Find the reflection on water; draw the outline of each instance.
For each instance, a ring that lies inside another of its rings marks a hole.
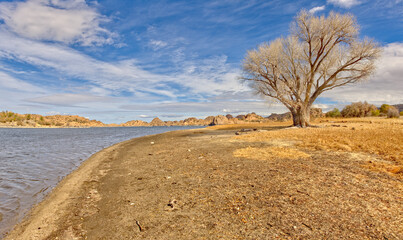
[[[58,129],[20,129],[0,128],[0,238],[17,222],[20,220],[33,204],[37,203],[65,176],[80,165],[88,157],[98,151],[113,144],[136,137],[181,129],[196,128],[194,127],[127,127],[125,128],[100,128]]]

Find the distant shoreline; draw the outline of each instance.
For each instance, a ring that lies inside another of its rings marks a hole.
[[[77,127],[68,127],[50,126],[31,127],[25,126],[14,126],[12,125],[8,126],[4,125],[0,125],[0,128],[27,129],[54,129],[70,129],[89,128],[119,128],[138,127],[180,127],[184,125],[179,125],[161,126],[93,126],[85,127],[87,126]],[[198,126],[203,127],[203,126],[207,127],[207,125],[185,125],[188,126],[193,126],[197,127]]]
[[[0,112],[0,127],[8,127],[39,128],[37,127],[46,128],[66,128],[89,127],[142,127],[165,126],[207,126],[229,124],[258,123],[262,123],[274,121],[282,121],[291,119],[291,113],[279,114],[273,114],[267,118],[252,112],[244,115],[233,116],[229,114],[225,115],[209,116],[203,119],[199,119],[194,117],[190,117],[182,120],[168,121],[164,121],[156,117],[149,122],[138,120],[131,120],[124,123],[116,124],[115,123],[107,124],[100,121],[94,120],[79,116],[73,115],[56,115],[44,116],[36,114],[21,114],[5,111]],[[320,117],[324,116],[321,109],[315,109],[315,116]]]

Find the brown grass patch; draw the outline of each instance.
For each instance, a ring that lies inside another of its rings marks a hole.
[[[286,121],[282,122],[275,122],[257,123],[255,122],[238,124],[234,124],[218,125],[206,127],[209,129],[220,130],[227,130],[240,129],[244,128],[247,129],[256,128],[260,129],[268,127],[270,128],[275,127],[283,127],[290,126],[292,125],[292,121]]]
[[[392,161],[391,165],[380,167],[384,170],[395,173],[402,173],[403,165],[403,150],[402,146],[403,140],[403,119],[397,119],[393,120],[385,119],[342,119],[329,123],[322,124],[322,128],[306,128],[308,129],[293,128],[275,131],[260,132],[234,137],[237,139],[252,142],[270,142],[274,140],[291,141],[296,141],[296,146],[304,149],[332,151],[359,152],[375,154],[381,157],[385,160]]]
[[[279,158],[284,159],[294,159],[292,160],[308,158],[310,157],[310,155],[306,153],[294,148],[284,147],[267,147],[263,148],[247,147],[248,148],[243,148],[235,150],[233,154],[235,157],[239,157],[251,159],[266,160],[271,160]]]

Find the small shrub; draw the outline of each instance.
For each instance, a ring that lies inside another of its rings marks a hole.
[[[395,107],[391,106],[390,107],[388,110],[387,115],[388,118],[399,118],[399,114],[398,110]]]
[[[334,118],[341,117],[341,113],[340,113],[339,109],[335,108],[334,109],[326,113],[326,117],[330,117]]]
[[[366,102],[358,102],[345,106],[345,108],[341,111],[341,115],[344,117],[364,117],[371,116],[372,111],[373,111],[377,110],[376,106],[372,104],[370,104]]]
[[[387,114],[389,109],[391,106],[387,104],[382,104],[380,108],[380,112],[386,114]]]
[[[380,110],[376,109],[378,110],[374,110],[371,112],[371,116],[379,116],[380,114]]]

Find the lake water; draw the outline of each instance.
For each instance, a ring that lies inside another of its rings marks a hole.
[[[38,129],[8,128],[0,128],[0,239],[23,217],[32,206],[40,201],[63,177],[67,175],[75,169],[86,159],[93,154],[103,149],[116,143],[140,136],[155,134],[176,130],[198,128],[191,125],[191,127],[141,127],[109,128],[70,128]]]

